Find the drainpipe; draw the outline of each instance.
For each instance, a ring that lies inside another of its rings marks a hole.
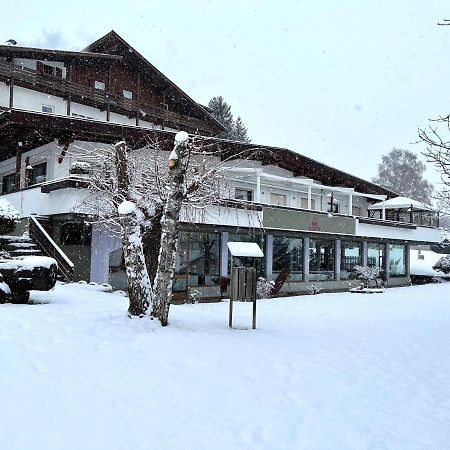
[[[353,210],[352,212],[353,207],[352,200],[353,200],[352,198],[352,194],[349,194],[348,212],[348,216],[349,214],[351,217]]]
[[[385,202],[385,199],[383,199],[382,206],[382,219],[385,220],[386,218]]]
[[[311,186],[308,186],[308,206],[307,204],[308,210],[310,210],[312,209],[312,190]]]

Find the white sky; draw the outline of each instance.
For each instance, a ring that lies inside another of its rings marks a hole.
[[[419,154],[424,145],[412,145],[417,139],[417,128],[427,126],[429,118],[450,113],[450,91],[447,65],[450,57],[450,27],[437,27],[437,22],[450,17],[450,3],[444,0],[316,1],[214,1],[102,1],[26,1],[2,3],[2,26],[0,30],[0,43],[14,37],[20,44],[58,48],[80,49],[113,29],[198,102],[206,104],[212,96],[222,95],[231,106],[233,114],[242,116],[254,143],[286,147],[367,179],[376,175],[381,156],[395,147],[409,149]],[[440,179],[430,166],[425,176],[435,183]]]

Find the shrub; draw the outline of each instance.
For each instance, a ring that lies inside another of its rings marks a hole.
[[[12,232],[14,229],[17,222],[19,218],[19,214],[10,202],[4,198],[0,198],[0,235]]]

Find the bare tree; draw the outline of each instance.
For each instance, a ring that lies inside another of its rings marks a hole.
[[[219,156],[217,145],[197,136],[189,136],[183,132],[176,134],[174,149],[171,154],[161,148],[160,142],[155,141],[136,151],[128,151],[122,142],[114,147],[106,146],[93,148],[89,151],[95,155],[96,167],[90,178],[90,196],[83,202],[82,210],[103,224],[110,225],[112,230],[121,231],[130,296],[129,314],[141,316],[150,314],[161,321],[162,325],[167,325],[175,267],[180,221],[197,223],[212,205],[220,206],[227,189],[224,174],[226,169],[225,164],[229,159],[237,157],[235,153],[228,158]],[[148,252],[152,254],[151,258],[144,258]],[[149,267],[149,260],[155,264]],[[151,246],[146,246],[151,241]]]
[[[386,155],[382,155],[382,161],[378,168],[378,176],[373,179],[374,182],[403,196],[412,198],[423,203],[430,204],[433,190],[433,185],[423,178],[426,167],[417,157],[414,153],[407,150],[398,149],[394,149]]]
[[[419,129],[419,136],[420,142],[425,143],[427,147],[423,154],[427,159],[427,161],[433,163],[441,175],[442,189],[436,195],[441,211],[450,213],[450,137],[448,134],[450,131],[450,115],[436,119],[431,120],[431,125],[427,128]]]

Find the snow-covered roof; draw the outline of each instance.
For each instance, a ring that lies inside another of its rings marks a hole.
[[[385,209],[410,209],[412,205],[414,211],[415,210],[418,211],[418,210],[423,211],[434,211],[434,209],[430,206],[407,197],[395,197],[384,202]],[[378,210],[383,208],[383,202],[378,202],[368,207],[369,210]]]
[[[230,252],[232,256],[251,257],[264,257],[264,255],[258,244],[254,243],[246,242],[228,242],[227,245]]]

